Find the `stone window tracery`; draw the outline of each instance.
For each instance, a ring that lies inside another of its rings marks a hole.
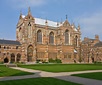
[[[42,34],[41,30],[38,30],[37,35],[37,41],[38,43],[42,43]]]
[[[49,42],[50,44],[54,44],[54,33],[52,31],[49,35]]]
[[[65,44],[68,44],[69,46],[69,31],[67,29],[65,32]]]

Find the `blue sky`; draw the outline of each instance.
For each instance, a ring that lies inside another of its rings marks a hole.
[[[96,34],[100,35],[100,39],[102,40],[102,7],[102,0],[0,0],[0,39],[11,39],[16,40],[16,25],[18,21],[20,13],[21,10],[22,12],[22,14],[27,15],[29,5],[31,7],[31,11],[33,16],[35,17],[42,18],[46,19],[46,18],[53,21],[59,21],[59,23],[62,19],[64,21],[66,17],[67,14],[68,16],[68,21],[71,23],[75,23],[75,24],[77,27],[79,23],[81,27],[82,37],[83,40],[83,37],[87,37],[94,38],[95,33]]]

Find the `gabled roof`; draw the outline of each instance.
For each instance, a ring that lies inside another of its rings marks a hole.
[[[62,25],[63,24],[59,23],[53,21],[47,20],[48,27],[49,26],[54,27],[58,27]],[[46,22],[45,24],[46,20],[44,19],[38,18],[34,18],[35,20],[35,24],[44,25],[46,25]],[[22,14],[22,18],[25,18],[27,16],[23,15]],[[59,24],[59,26],[56,25]]]
[[[102,42],[99,42],[95,44],[94,47],[102,47]]]
[[[4,44],[11,45],[21,45],[19,41],[7,40],[1,40],[0,38],[0,44]]]
[[[44,25],[45,25],[46,20],[45,19],[35,18],[34,17],[35,21],[35,24]],[[58,27],[57,24],[57,22],[52,21],[48,20],[47,21],[48,26],[54,27]],[[59,25],[60,26],[63,24],[58,23]]]

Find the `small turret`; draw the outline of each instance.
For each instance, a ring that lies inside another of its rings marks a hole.
[[[59,22],[57,20],[57,26],[59,26]]]
[[[26,17],[25,18],[29,20],[30,18],[30,20],[34,20],[34,18],[31,13],[30,6],[28,9],[28,13]]]
[[[99,36],[97,35],[95,35],[95,40],[98,40],[99,42]]]
[[[46,18],[45,25],[48,26],[48,22]]]
[[[22,12],[20,10],[20,14],[19,19],[22,19]]]
[[[66,14],[66,20],[68,20],[68,16]]]
[[[79,24],[77,29],[78,29],[79,32],[80,30],[80,26]]]
[[[71,24],[72,28],[75,28],[75,24],[73,23]]]
[[[28,11],[28,15],[31,15],[31,11],[29,6]]]

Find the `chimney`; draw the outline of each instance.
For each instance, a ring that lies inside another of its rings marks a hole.
[[[99,41],[99,35],[95,35],[95,40]]]
[[[88,37],[84,37],[84,41],[88,41],[90,39]]]

